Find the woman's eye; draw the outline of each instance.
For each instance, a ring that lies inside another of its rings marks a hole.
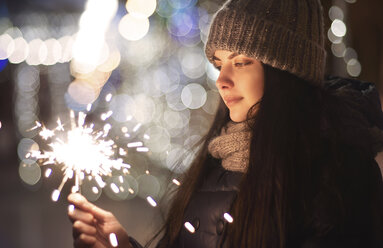
[[[221,66],[215,65],[214,66],[219,72],[221,70]]]
[[[237,67],[241,67],[252,64],[252,62],[250,61],[246,62],[236,62],[235,65]]]

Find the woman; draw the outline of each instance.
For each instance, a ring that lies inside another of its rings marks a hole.
[[[332,78],[324,82],[325,54],[322,9],[319,0],[230,0],[218,11],[213,20],[205,50],[207,57],[220,71],[216,84],[222,99],[211,128],[206,136],[199,154],[184,177],[181,185],[173,200],[158,247],[255,247],[259,248],[280,247],[383,247],[383,191],[380,171],[374,159],[378,151],[383,150],[383,118],[377,93],[371,84],[350,80]],[[75,247],[110,247],[107,236],[112,232],[117,235],[120,247],[142,247],[130,237],[112,214],[93,205],[77,194],[71,194],[68,199],[76,208],[68,214],[73,222]],[[194,232],[183,227],[187,222],[194,228]]]

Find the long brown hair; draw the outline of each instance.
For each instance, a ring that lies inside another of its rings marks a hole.
[[[252,128],[252,138],[250,148],[250,158],[248,170],[241,183],[239,194],[233,206],[232,213],[237,222],[229,226],[227,232],[231,247],[255,247],[259,248],[286,247],[290,235],[300,233],[299,229],[305,225],[305,213],[310,211],[311,198],[314,194],[316,181],[313,176],[314,164],[318,156],[320,141],[320,134],[322,89],[291,74],[265,65],[265,91],[259,108],[256,115],[256,120]]]
[[[285,247],[291,233],[299,233],[300,229],[304,224],[305,214],[311,211],[312,196],[317,188],[318,181],[315,176],[315,162],[319,155],[321,118],[322,114],[322,88],[297,77],[287,72],[263,64],[265,73],[265,85],[263,99],[249,111],[249,117],[256,107],[256,115],[253,122],[249,122],[252,132],[249,167],[241,182],[240,190],[231,210],[234,222],[226,227],[225,236],[231,247],[255,247],[260,248]],[[183,178],[183,182],[175,196],[164,227],[165,234],[158,247],[174,247],[179,233],[183,225],[184,212],[194,192],[209,169],[207,145],[210,141],[230,119],[227,109],[222,100],[211,128],[203,141],[200,152]]]

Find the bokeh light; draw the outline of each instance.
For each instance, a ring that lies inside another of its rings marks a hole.
[[[330,41],[335,44],[338,44],[342,42],[343,41],[343,37],[339,37],[337,36],[333,33],[331,28],[330,28],[327,33],[327,36]]]
[[[95,181],[93,177],[86,177],[83,181],[81,187],[81,194],[85,197],[90,201],[94,201],[98,200],[101,195],[102,191],[99,186],[97,182]]]
[[[36,160],[34,159],[26,156],[31,153],[30,152],[39,150],[39,146],[34,140],[27,138],[22,138],[19,142],[17,149],[18,156],[20,160],[27,159],[32,160]]]
[[[185,75],[190,78],[195,79],[199,78],[205,74],[206,70],[205,58],[202,49],[191,49],[187,50],[185,49],[181,49],[179,53],[180,63],[181,61],[182,70]]]
[[[127,176],[123,175],[114,175],[116,176],[109,177],[105,180],[108,186],[103,189],[107,196],[112,199],[115,200],[124,200],[128,198],[130,195],[130,199],[134,196],[134,192],[132,195],[132,189],[138,187],[132,183],[131,176],[129,179]]]
[[[110,105],[109,109],[113,112],[112,117],[115,121],[120,122],[124,122],[128,120],[128,118],[134,116],[136,112],[136,104],[134,100],[130,95],[124,94],[120,94],[113,97],[110,103]]]
[[[342,37],[346,35],[347,29],[345,24],[342,20],[336,19],[332,22],[331,27],[331,29],[334,35],[338,37]]]
[[[51,38],[53,39],[49,39],[44,42],[46,47],[47,47],[47,56],[43,62],[44,65],[53,65],[59,62],[59,61],[62,56],[62,47],[58,40]]]
[[[97,69],[102,72],[110,72],[117,68],[119,65],[121,60],[121,56],[120,52],[116,49],[109,53],[109,55],[105,62],[98,66]]]
[[[348,47],[344,52],[343,58],[344,58],[345,63],[347,63],[352,59],[357,59],[358,57],[358,55],[356,51],[352,48]]]
[[[42,64],[43,61],[47,58],[48,50],[46,44],[40,39],[35,39],[29,42],[29,49],[30,51],[27,58],[26,59],[26,63],[28,63],[30,65],[37,65]]]
[[[340,58],[341,56],[342,58],[346,49],[346,47],[344,43],[343,42],[338,44],[333,44],[332,43],[331,48],[333,55]]]
[[[19,167],[19,175],[23,182],[29,185],[34,185],[40,180],[41,176],[41,170],[40,166],[33,160],[25,159],[21,161]]]
[[[329,13],[329,18],[333,21],[337,19],[339,20],[343,20],[344,16],[343,10],[340,7],[336,6],[332,6],[331,8],[330,6]]]
[[[162,153],[166,151],[170,146],[170,135],[168,131],[165,128],[158,125],[153,125],[146,130],[145,133],[150,136],[150,140],[148,141],[147,142],[146,146],[153,152],[158,153]]]
[[[167,94],[166,95],[166,101],[169,108],[176,111],[181,111],[187,108],[185,104],[183,103],[181,99],[181,95],[183,88],[182,84],[181,86],[180,84],[177,88]]]
[[[8,34],[10,36],[14,39],[22,37],[23,35],[19,28],[15,27],[10,27],[10,28],[6,30],[4,34]]]
[[[60,43],[62,50],[61,58],[59,60],[60,64],[61,63],[69,62],[72,58],[72,51],[74,40],[75,39],[71,36],[67,35],[62,37],[57,41]]]
[[[208,99],[204,105],[202,107],[205,112],[211,115],[213,115],[216,113],[219,102],[221,97],[217,91],[213,90],[209,90],[208,92],[207,90],[207,99]]]
[[[131,41],[135,41],[140,39],[142,38],[148,33],[149,29],[149,19],[147,18],[142,18],[129,14],[128,14],[121,18],[118,28],[121,35],[126,39]]]
[[[175,36],[184,36],[190,32],[193,26],[193,20],[191,16],[184,12],[181,11],[176,13],[170,17],[167,23],[168,32]]]
[[[126,8],[129,14],[137,16],[139,18],[147,18],[153,14],[156,9],[156,0],[128,0],[126,4]]]
[[[353,58],[347,62],[347,71],[349,75],[353,77],[357,77],[361,74],[362,68],[360,63],[357,59]]]
[[[168,0],[169,4],[175,9],[183,9],[192,5],[193,3],[193,5],[197,2],[194,0]]]
[[[5,33],[6,34],[0,35],[0,60],[8,59],[15,49],[15,44],[13,39],[10,35]]]
[[[29,53],[29,47],[27,43],[23,37],[19,37],[14,40],[15,48],[13,52],[9,57],[9,61],[14,64],[18,64],[24,61],[27,57]]]
[[[207,97],[206,90],[200,85],[195,83],[191,83],[184,87],[182,91],[181,96],[182,101],[185,106],[191,109],[197,109],[201,107],[206,103]]]
[[[145,199],[149,196],[156,198],[158,195],[160,191],[160,184],[156,177],[152,176],[154,175],[143,174],[137,178],[138,188],[138,196],[144,199]]]
[[[111,21],[115,15],[118,7],[118,3],[117,0],[89,0],[86,5],[86,9],[81,16],[79,23],[80,29],[76,36],[73,46],[73,54],[72,67],[74,71],[81,73],[89,73],[95,69],[99,65],[103,63],[108,57],[108,47],[105,41],[105,35]]]
[[[135,118],[137,122],[144,124],[148,123],[152,121],[155,109],[155,104],[152,98],[144,94],[139,94],[134,97],[134,101],[137,108],[133,117]]]
[[[164,18],[168,18],[172,16],[174,14],[173,7],[169,4],[168,0],[158,0],[156,12],[158,15]]]
[[[82,105],[86,105],[95,101],[100,93],[98,88],[91,87],[91,85],[85,81],[84,81],[77,79],[71,83],[68,88],[68,93],[71,98],[72,99],[77,103]]]

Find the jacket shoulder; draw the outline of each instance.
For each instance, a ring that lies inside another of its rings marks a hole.
[[[329,77],[324,83],[324,100],[323,102],[327,123],[329,123],[328,128],[339,130],[339,138],[341,142],[358,148],[376,156],[377,153],[383,149],[383,113],[378,91],[373,83],[365,82],[353,79],[334,77]]]

